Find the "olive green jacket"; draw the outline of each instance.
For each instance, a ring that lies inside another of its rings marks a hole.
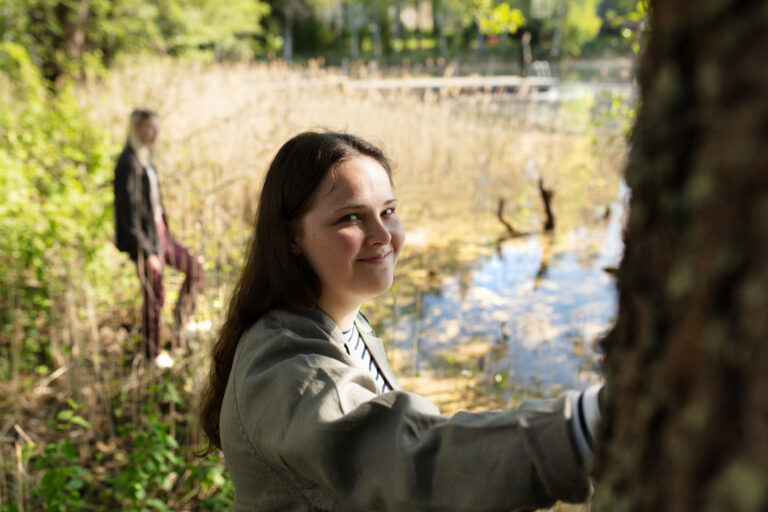
[[[313,510],[464,511],[530,510],[546,507],[558,500],[580,502],[588,498],[591,486],[573,447],[570,431],[570,401],[567,396],[552,400],[528,400],[516,411],[455,414],[451,417],[442,416],[431,402],[414,393],[402,391],[386,361],[383,345],[361,314],[355,322],[362,338],[393,391],[378,393],[373,378],[357,366],[345,349],[342,331],[321,311],[299,313],[276,309],[261,317],[240,339],[221,409],[220,430],[224,456],[235,486],[235,511],[278,510],[303,511]]]

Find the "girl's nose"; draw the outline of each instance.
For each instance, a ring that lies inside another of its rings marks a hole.
[[[384,244],[389,243],[392,238],[390,231],[383,223],[380,218],[376,217],[372,222],[368,223],[367,229],[366,242],[371,245]]]

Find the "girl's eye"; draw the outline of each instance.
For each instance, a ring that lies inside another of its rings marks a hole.
[[[359,220],[359,216],[356,214],[348,214],[344,216],[339,220],[340,223],[349,222],[353,222],[357,220]]]
[[[382,215],[388,216],[393,214],[395,213],[395,209],[393,207],[385,209],[382,213]]]

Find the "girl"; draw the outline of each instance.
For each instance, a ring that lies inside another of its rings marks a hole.
[[[157,175],[152,163],[152,149],[157,139],[159,128],[157,115],[153,111],[145,109],[136,109],[131,113],[127,140],[116,166],[114,183],[115,203],[116,243],[118,249],[128,253],[137,266],[143,297],[143,333],[145,356],[162,368],[174,364],[166,352],[161,352],[162,344],[160,317],[164,299],[164,290],[162,278],[164,263],[186,274],[174,312],[177,334],[182,327],[186,316],[194,311],[194,293],[203,289],[203,274],[201,265],[187,250],[172,237],[168,229],[165,213],[161,199]]]
[[[222,449],[235,485],[235,510],[403,510],[478,511],[530,509],[549,506],[558,499],[577,502],[587,499],[591,488],[584,469],[590,455],[589,443],[599,419],[597,387],[582,393],[570,392],[558,399],[527,401],[519,410],[443,416],[427,399],[401,389],[386,360],[383,345],[359,310],[362,302],[386,291],[392,285],[393,271],[405,237],[391,183],[390,163],[378,148],[352,135],[331,133],[303,133],[288,141],[279,151],[269,169],[262,190],[255,230],[242,274],[236,286],[218,342],[214,347],[210,378],[203,393],[201,419],[212,446]]]

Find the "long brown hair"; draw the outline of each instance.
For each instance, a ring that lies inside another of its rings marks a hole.
[[[298,310],[313,310],[321,293],[320,280],[303,256],[291,254],[291,240],[295,236],[298,223],[311,205],[315,190],[325,177],[341,164],[355,156],[366,155],[377,160],[391,177],[391,166],[383,152],[375,146],[350,134],[306,132],[293,137],[281,147],[268,169],[261,192],[254,231],[250,241],[244,267],[232,295],[226,317],[213,350],[209,379],[202,392],[201,403],[201,423],[210,443],[204,454],[221,447],[219,423],[221,406],[238,344],[244,331],[268,311],[278,308]]]

